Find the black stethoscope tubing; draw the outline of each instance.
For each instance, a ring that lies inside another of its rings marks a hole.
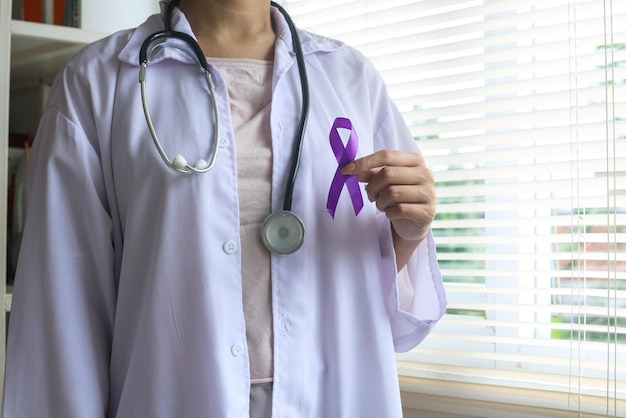
[[[304,237],[304,227],[300,218],[291,211],[294,190],[301,159],[305,133],[308,120],[310,96],[304,56],[296,27],[286,10],[276,2],[270,1],[271,6],[276,8],[284,17],[289,27],[298,68],[301,87],[302,101],[301,115],[295,137],[295,141],[289,173],[285,187],[285,192],[282,211],[269,215],[264,222],[262,236],[264,244],[274,253],[283,254],[291,254],[301,247]],[[208,76],[209,83],[211,83],[209,65],[201,48],[195,39],[190,35],[172,29],[172,12],[179,4],[181,0],[170,0],[164,13],[165,29],[152,34],[145,39],[141,47],[139,55],[140,65],[145,68],[148,62],[148,50],[155,41],[171,38],[179,39],[187,44],[192,50],[203,70]],[[284,234],[296,233],[297,237],[285,239]],[[191,170],[191,172],[205,172],[209,170]],[[280,243],[277,248],[275,243]],[[269,230],[274,232],[265,232]]]

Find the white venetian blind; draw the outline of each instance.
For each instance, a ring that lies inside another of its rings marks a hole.
[[[438,214],[433,227],[449,299],[448,313],[427,340],[415,351],[397,356],[407,414],[441,413],[445,416],[626,416],[626,0],[353,0],[291,0],[286,6],[300,27],[345,41],[368,55],[385,78],[392,95],[437,178]],[[496,411],[518,411],[519,415],[497,415]]]

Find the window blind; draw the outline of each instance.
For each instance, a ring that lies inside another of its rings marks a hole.
[[[285,4],[300,27],[343,40],[368,55],[380,72],[436,177],[438,214],[433,228],[449,300],[447,314],[426,341],[414,351],[397,356],[403,390],[451,402],[434,402],[432,410],[461,414],[466,406],[481,401],[584,415],[625,416],[626,403],[626,0],[418,0],[291,0]],[[414,408],[428,408],[427,401]]]

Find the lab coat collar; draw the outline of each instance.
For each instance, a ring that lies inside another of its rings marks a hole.
[[[157,14],[150,17],[132,32],[128,42],[117,56],[121,61],[132,65],[139,66],[139,51],[145,39],[154,33],[164,29],[164,13],[167,2],[161,2],[161,14]],[[304,55],[317,52],[330,52],[341,48],[345,45],[339,41],[312,34],[306,31],[299,30],[298,32]],[[283,42],[291,55],[295,55],[292,45],[292,37],[288,25],[281,13],[273,7],[271,11],[277,34],[277,42]],[[195,60],[185,53],[175,48],[161,48],[153,54],[150,60],[151,64],[167,59],[173,59],[185,63],[194,64]],[[182,32],[196,38],[186,17],[177,7],[172,14],[172,26],[174,30]]]
[[[118,55],[118,59],[123,62],[133,65],[139,66],[139,52],[143,43],[148,37],[164,28],[164,15],[166,2],[161,2],[161,13],[150,16],[146,21],[135,29],[131,34],[128,42]],[[150,59],[150,63],[156,63],[166,59],[172,59],[186,63],[195,63],[194,59],[183,52],[175,48],[161,48],[152,55]],[[189,22],[180,10],[176,8],[173,13],[172,18],[172,29],[188,34],[196,39],[191,29]]]

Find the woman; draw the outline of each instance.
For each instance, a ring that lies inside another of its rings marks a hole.
[[[8,347],[3,413],[5,417],[377,417],[402,416],[393,351],[409,350],[422,341],[443,313],[446,304],[430,229],[434,213],[433,178],[377,73],[365,58],[341,42],[298,31],[311,87],[310,113],[292,206],[307,228],[303,247],[289,256],[271,254],[263,245],[260,230],[265,216],[282,207],[302,103],[299,74],[291,34],[284,16],[265,0],[185,0],[171,4],[172,29],[194,36],[210,62],[220,120],[219,153],[214,167],[207,174],[180,174],[169,169],[159,157],[144,118],[137,77],[139,48],[149,35],[164,28],[164,15],[153,16],[135,30],[119,32],[82,50],[57,77],[38,130],[29,173],[28,213],[15,286]],[[156,48],[148,68],[148,106],[165,152],[199,158],[210,154],[215,126],[209,92],[195,62],[175,48]]]

